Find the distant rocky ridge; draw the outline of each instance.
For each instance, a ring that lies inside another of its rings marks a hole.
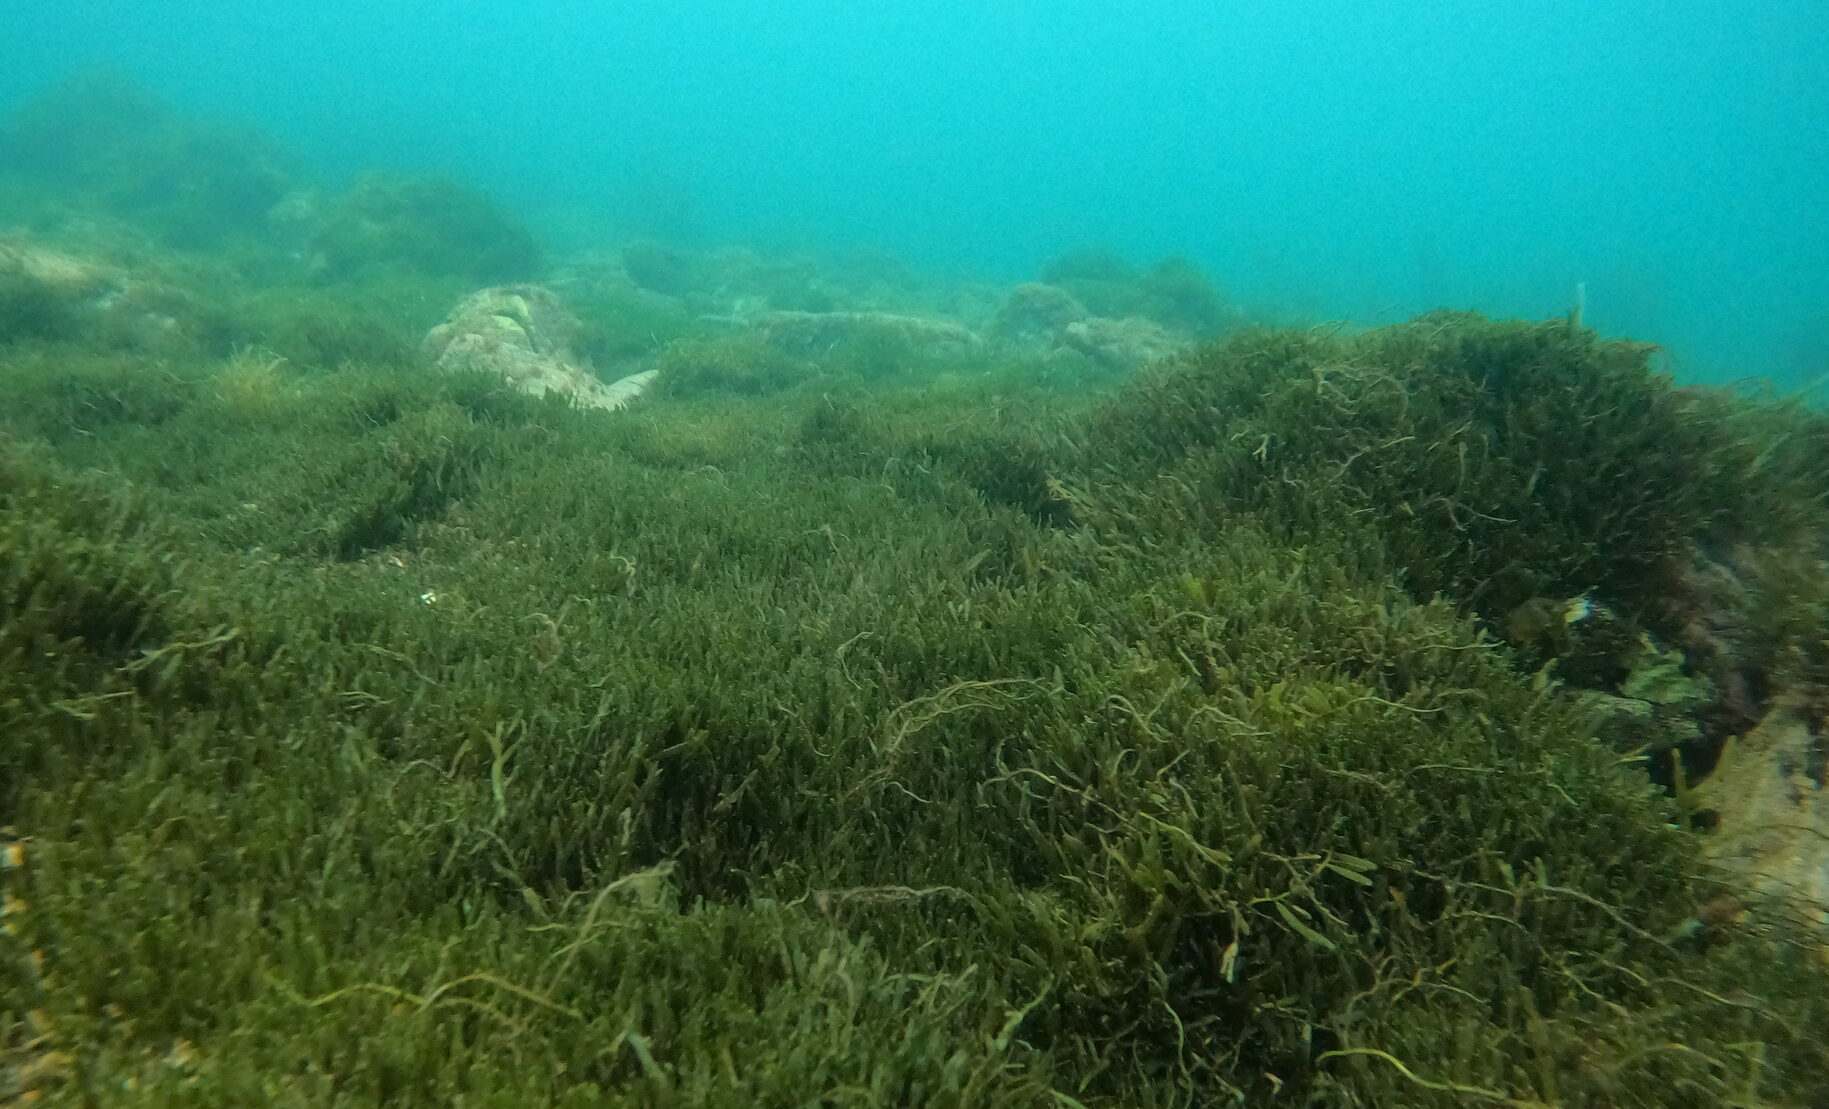
[[[107,333],[118,347],[191,344],[221,355],[246,345],[312,366],[383,361],[413,347],[431,323],[424,306],[448,304],[461,291],[533,282],[562,296],[578,323],[568,364],[630,370],[678,337],[723,328],[750,334],[796,357],[816,359],[832,344],[880,337],[927,351],[1020,351],[1069,373],[1125,371],[1175,353],[1244,320],[1197,267],[1172,257],[1142,268],[1097,249],[1071,252],[1039,267],[1039,282],[1015,286],[924,274],[883,253],[863,250],[828,255],[772,254],[745,247],[692,248],[601,230],[570,236],[572,254],[556,266],[520,218],[461,181],[379,170],[339,184],[316,178],[280,145],[253,129],[191,118],[121,75],[94,71],[76,75],[0,117],[0,229],[14,228],[1,261],[0,339]],[[275,320],[249,320],[246,302],[225,303],[224,289],[241,292]],[[482,337],[471,335],[451,358],[474,358]]]

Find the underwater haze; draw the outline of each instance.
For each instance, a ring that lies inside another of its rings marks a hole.
[[[140,5],[74,0],[14,10],[0,95],[5,107],[75,69],[107,64],[194,111],[250,118],[324,165],[452,171],[523,208],[609,221],[679,240],[877,247],[917,262],[1015,279],[1066,248],[1098,245],[1138,259],[1184,253],[1274,318],[1388,322],[1442,306],[1535,317],[1566,313],[1585,286],[1586,318],[1605,332],[1665,343],[1679,376],[1706,381],[1765,375],[1798,385],[1829,369],[1821,350],[1829,337],[1829,17],[1816,0],[1384,4],[1170,0],[947,3],[738,0],[671,2],[220,4],[205,0]]]

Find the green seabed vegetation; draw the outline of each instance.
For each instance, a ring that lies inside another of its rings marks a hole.
[[[688,304],[579,278],[569,295],[598,363],[660,367],[656,389],[625,413],[588,412],[424,365],[417,340],[467,290],[539,265],[509,219],[454,187],[371,178],[320,204],[299,244],[262,223],[201,247],[176,229],[225,223],[134,208],[152,185],[54,210],[27,178],[9,181],[16,224],[139,275],[104,298],[59,299],[42,271],[0,293],[0,889],[0,1097],[77,1105],[1814,1106],[1829,1098],[1829,975],[1813,923],[1737,890],[1710,857],[1693,781],[1776,699],[1829,702],[1829,591],[1819,561],[1829,512],[1829,420],[1781,401],[1678,388],[1649,369],[1649,349],[1563,322],[1497,322],[1448,312],[1365,333],[1241,328],[1135,373],[1091,373],[994,344],[938,352],[887,333],[787,352]],[[1178,266],[1125,275],[1083,256],[1060,264],[1081,295],[1211,307]],[[212,211],[227,203],[141,156],[123,162]],[[832,296],[792,265],[772,267],[782,298]],[[437,245],[497,218],[492,254]],[[645,243],[624,270],[668,260]]]

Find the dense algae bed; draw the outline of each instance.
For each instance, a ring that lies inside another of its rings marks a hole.
[[[1829,592],[1818,565],[1829,500],[1829,421],[1783,405],[1678,389],[1648,370],[1648,350],[1572,326],[1442,314],[1362,335],[1248,329],[1110,387],[1071,389],[1023,359],[873,340],[792,359],[738,334],[655,342],[663,386],[628,413],[586,413],[420,365],[413,352],[412,282],[334,285],[304,296],[224,283],[225,322],[288,354],[221,357],[210,334],[151,354],[17,302],[0,377],[0,824],[7,827],[0,1050],[7,1090],[77,1104],[1335,1105],[1816,1106],[1829,1097],[1821,939],[1774,906],[1728,923],[1676,750],[1702,773],[1736,715],[1714,694],[1690,737],[1659,716],[1626,735],[1609,701],[1644,675],[1621,642],[1665,657],[1681,639],[1685,567],[1740,547],[1779,552],[1750,570],[1734,636],[1755,705],[1829,690]],[[1578,597],[1609,614],[1600,630],[1518,617]],[[589,320],[605,343],[635,329],[605,308]]]
[[[1592,713],[1485,636],[1461,597],[1596,589],[1629,610],[1656,584],[1631,572],[1703,532],[1791,527],[1821,512],[1824,437],[1814,417],[1767,441],[1645,373],[1642,352],[1568,326],[1440,318],[1351,338],[1250,332],[1089,404],[995,390],[945,399],[880,384],[743,401],[685,393],[610,419],[408,367],[312,373],[135,365],[61,349],[10,353],[0,508],[5,819],[27,842],[10,882],[6,1041],[94,1103],[674,1101],[681,1103],[1176,1104],[1244,1097],[1316,1104],[1807,1104],[1824,1076],[1822,970],[1780,927],[1697,942],[1683,927],[1710,892],[1674,806],[1596,735]]]

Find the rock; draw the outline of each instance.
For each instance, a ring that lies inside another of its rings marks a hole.
[[[1124,259],[1105,250],[1078,250],[1049,261],[1041,270],[1041,280],[1057,286],[1074,296],[1094,316],[1117,319],[1135,316],[1151,320],[1178,334],[1208,338],[1247,322],[1238,307],[1227,302],[1199,267],[1185,258],[1169,256],[1142,270],[1135,269]]]
[[[348,191],[328,205],[316,205],[300,214],[307,218],[317,216],[308,245],[309,265],[318,277],[337,280],[390,269],[437,277],[456,277],[483,283],[526,278],[542,269],[541,251],[532,235],[515,218],[486,197],[458,183],[438,178],[370,173],[359,178]]]
[[[998,310],[989,327],[990,334],[1003,341],[1018,343],[1043,343],[1052,347],[1063,342],[1068,326],[1086,320],[1089,314],[1084,306],[1068,292],[1055,285],[1040,283],[1025,283],[1015,287]]]
[[[11,280],[30,283],[57,297],[77,299],[84,298],[117,281],[117,275],[101,266],[19,239],[0,239],[0,274]]]
[[[552,292],[538,285],[510,285],[486,288],[466,298],[425,339],[425,350],[438,368],[450,371],[478,371],[498,375],[519,391],[537,395],[559,393],[581,406],[613,411],[627,407],[655,379],[656,371],[646,371],[606,384],[586,369],[574,349],[581,326]]]
[[[1169,357],[1184,349],[1186,344],[1155,322],[1138,316],[1115,319],[1091,317],[1067,325],[1063,336],[1065,345],[1106,366],[1117,368],[1133,368]]]
[[[152,347],[180,337],[182,330],[178,318],[168,311],[182,297],[120,269],[59,252],[21,238],[0,238],[0,342],[19,339],[89,339],[111,346]]]
[[[990,334],[1005,342],[1041,346],[1051,351],[1072,351],[1108,368],[1133,368],[1174,354],[1184,348],[1185,342],[1152,320],[1134,315],[1116,319],[1091,315],[1077,297],[1055,285],[1028,282],[1013,289],[991,323]]]
[[[163,243],[188,248],[214,248],[261,232],[266,211],[294,185],[288,157],[267,137],[248,128],[186,117],[144,88],[106,70],[75,73],[0,117],[0,176],[9,187],[90,216],[104,213]]]
[[[636,240],[622,246],[621,255],[623,273],[639,288],[674,298],[682,298],[696,291],[709,282],[708,269],[701,258],[673,247],[649,240]]]
[[[1829,790],[1825,790],[1824,769],[1829,747],[1820,731],[1821,721],[1799,698],[1780,702],[1749,734],[1726,745],[1714,771],[1692,790],[1692,805],[1715,814],[1714,832],[1704,840],[1708,855],[1743,892],[1743,899],[1756,909],[1762,904],[1809,925],[1829,940]]]
[[[865,337],[890,337],[918,346],[972,345],[981,342],[976,334],[956,322],[932,318],[873,311],[831,312],[769,311],[751,316],[749,323],[767,341],[782,348],[815,354],[843,342]]]

